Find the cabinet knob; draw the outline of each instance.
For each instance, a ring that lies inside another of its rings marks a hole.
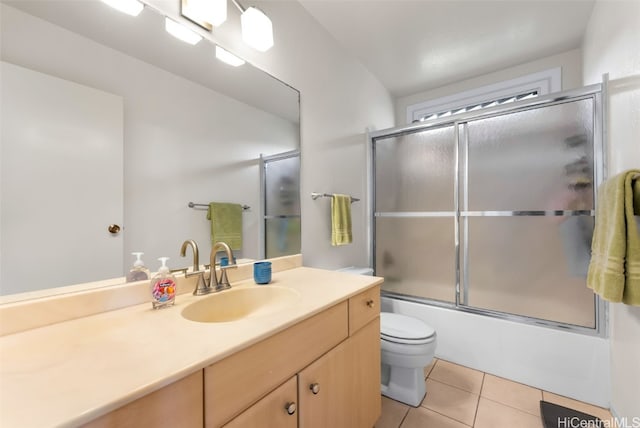
[[[366,305],[370,308],[373,308],[375,305],[375,303],[373,299],[370,299],[366,301]]]
[[[319,383],[314,383],[310,384],[309,388],[312,392],[315,395],[319,393],[320,389]]]
[[[108,226],[108,229],[109,233],[114,234],[114,235],[119,233],[121,229],[119,225],[115,224],[112,224]]]
[[[288,414],[291,415],[295,414],[297,407],[295,402],[289,402],[285,404],[285,409]]]

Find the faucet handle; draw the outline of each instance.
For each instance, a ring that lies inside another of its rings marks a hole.
[[[188,268],[184,267],[186,268],[171,269],[170,272],[171,273],[173,274],[178,273],[182,273],[186,276],[187,276],[187,272]]]
[[[185,277],[188,278],[197,275],[203,275],[205,271],[198,270],[196,271],[188,271],[188,269],[184,269],[185,273]]]

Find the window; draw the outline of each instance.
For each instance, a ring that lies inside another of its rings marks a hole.
[[[556,92],[561,90],[561,67],[552,69],[524,76],[495,84],[485,86],[453,95],[412,105],[407,107],[407,122],[411,123],[444,117],[469,111],[473,111]]]

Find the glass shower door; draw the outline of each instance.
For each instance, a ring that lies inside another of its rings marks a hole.
[[[454,126],[446,126],[374,140],[375,198],[374,208],[375,242],[374,266],[377,275],[384,276],[383,290],[393,293],[455,303],[456,265],[456,251],[454,237],[455,220],[454,193],[456,159]]]
[[[461,152],[460,232],[461,244],[461,305],[592,328],[595,328],[595,295],[585,286],[593,228],[594,192],[594,98],[586,98],[467,122],[463,123],[460,142]]]
[[[300,157],[299,152],[291,152],[266,158],[262,158],[264,215],[264,258],[272,258],[287,255],[301,253],[301,227],[299,178],[300,174]]]

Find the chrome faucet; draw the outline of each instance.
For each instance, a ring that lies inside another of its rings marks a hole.
[[[215,242],[211,250],[210,257],[210,272],[209,283],[207,287],[210,293],[212,291],[216,292],[231,288],[227,275],[226,270],[230,268],[237,268],[231,248],[225,242]],[[218,279],[215,268],[215,262],[216,254],[221,250],[225,251],[229,264],[226,266],[220,266],[221,274],[219,279]]]
[[[185,257],[186,255],[186,250],[188,246],[192,246],[193,256],[193,263],[192,272],[187,272],[185,268],[185,277],[187,278],[196,275],[198,276],[197,281],[196,287],[193,293],[195,295],[199,295],[208,294],[209,291],[204,278],[204,271],[200,271],[199,256],[199,252],[197,244],[194,240],[185,240],[182,245],[180,252],[180,256]]]

